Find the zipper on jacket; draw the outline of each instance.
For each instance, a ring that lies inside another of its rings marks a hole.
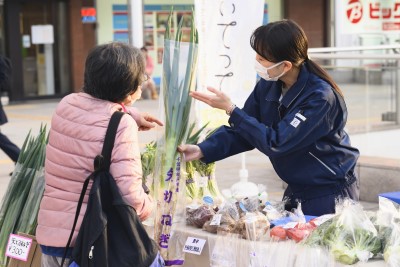
[[[281,108],[282,104],[283,103],[279,102],[278,110],[279,120],[282,120],[281,112]]]
[[[322,164],[325,168],[333,174],[336,175],[336,172],[334,171],[327,165],[321,160],[313,154],[310,152],[309,153],[309,154]]]
[[[88,254],[89,259],[92,259],[93,258],[93,254],[94,246],[91,246],[91,248],[89,252],[89,256]]]

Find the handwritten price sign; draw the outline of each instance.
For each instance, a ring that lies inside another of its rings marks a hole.
[[[9,257],[14,258],[18,260],[27,261],[31,245],[32,245],[32,239],[13,234],[10,234],[10,235],[5,255]]]
[[[183,252],[191,253],[193,254],[200,255],[204,246],[206,242],[206,240],[193,237],[188,237],[183,249]]]

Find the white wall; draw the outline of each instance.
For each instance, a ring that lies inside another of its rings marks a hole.
[[[107,43],[113,41],[113,21],[112,6],[115,4],[127,4],[127,0],[97,0],[96,6],[97,12],[97,44]]]
[[[270,22],[277,21],[283,19],[283,1],[281,0],[265,0],[265,2],[268,6],[269,23]]]

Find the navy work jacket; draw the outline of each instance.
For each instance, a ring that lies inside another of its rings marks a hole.
[[[354,170],[359,153],[358,149],[351,147],[348,135],[344,129],[347,118],[347,110],[343,99],[327,82],[307,70],[306,63],[302,65],[297,82],[291,87],[280,101],[282,81],[273,82],[260,79],[253,91],[246,101],[243,109],[235,108],[229,119],[229,126],[222,126],[211,136],[198,145],[204,156],[201,160],[207,163],[217,161],[236,154],[256,148],[263,153],[268,156],[276,172],[282,180],[289,184],[293,191],[301,191],[308,187],[337,185],[348,183],[350,179],[355,180]]]

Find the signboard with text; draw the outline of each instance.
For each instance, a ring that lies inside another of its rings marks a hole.
[[[32,243],[32,239],[30,238],[25,237],[13,234],[10,234],[9,240],[7,246],[5,255],[9,257],[24,261],[27,261],[29,253]]]
[[[365,46],[374,46],[394,44],[399,43],[400,23],[400,0],[341,0],[335,2],[335,46],[340,47]],[[382,60],[337,60],[336,63],[338,66],[357,65],[361,64],[366,65],[378,65],[382,64]],[[359,52],[363,54],[381,54],[387,52],[382,50],[367,50]]]
[[[342,25],[338,25],[342,33],[350,34],[357,33],[368,33],[395,32],[400,33],[400,0],[347,0],[343,1],[336,1],[337,8],[336,9],[336,22]]]

